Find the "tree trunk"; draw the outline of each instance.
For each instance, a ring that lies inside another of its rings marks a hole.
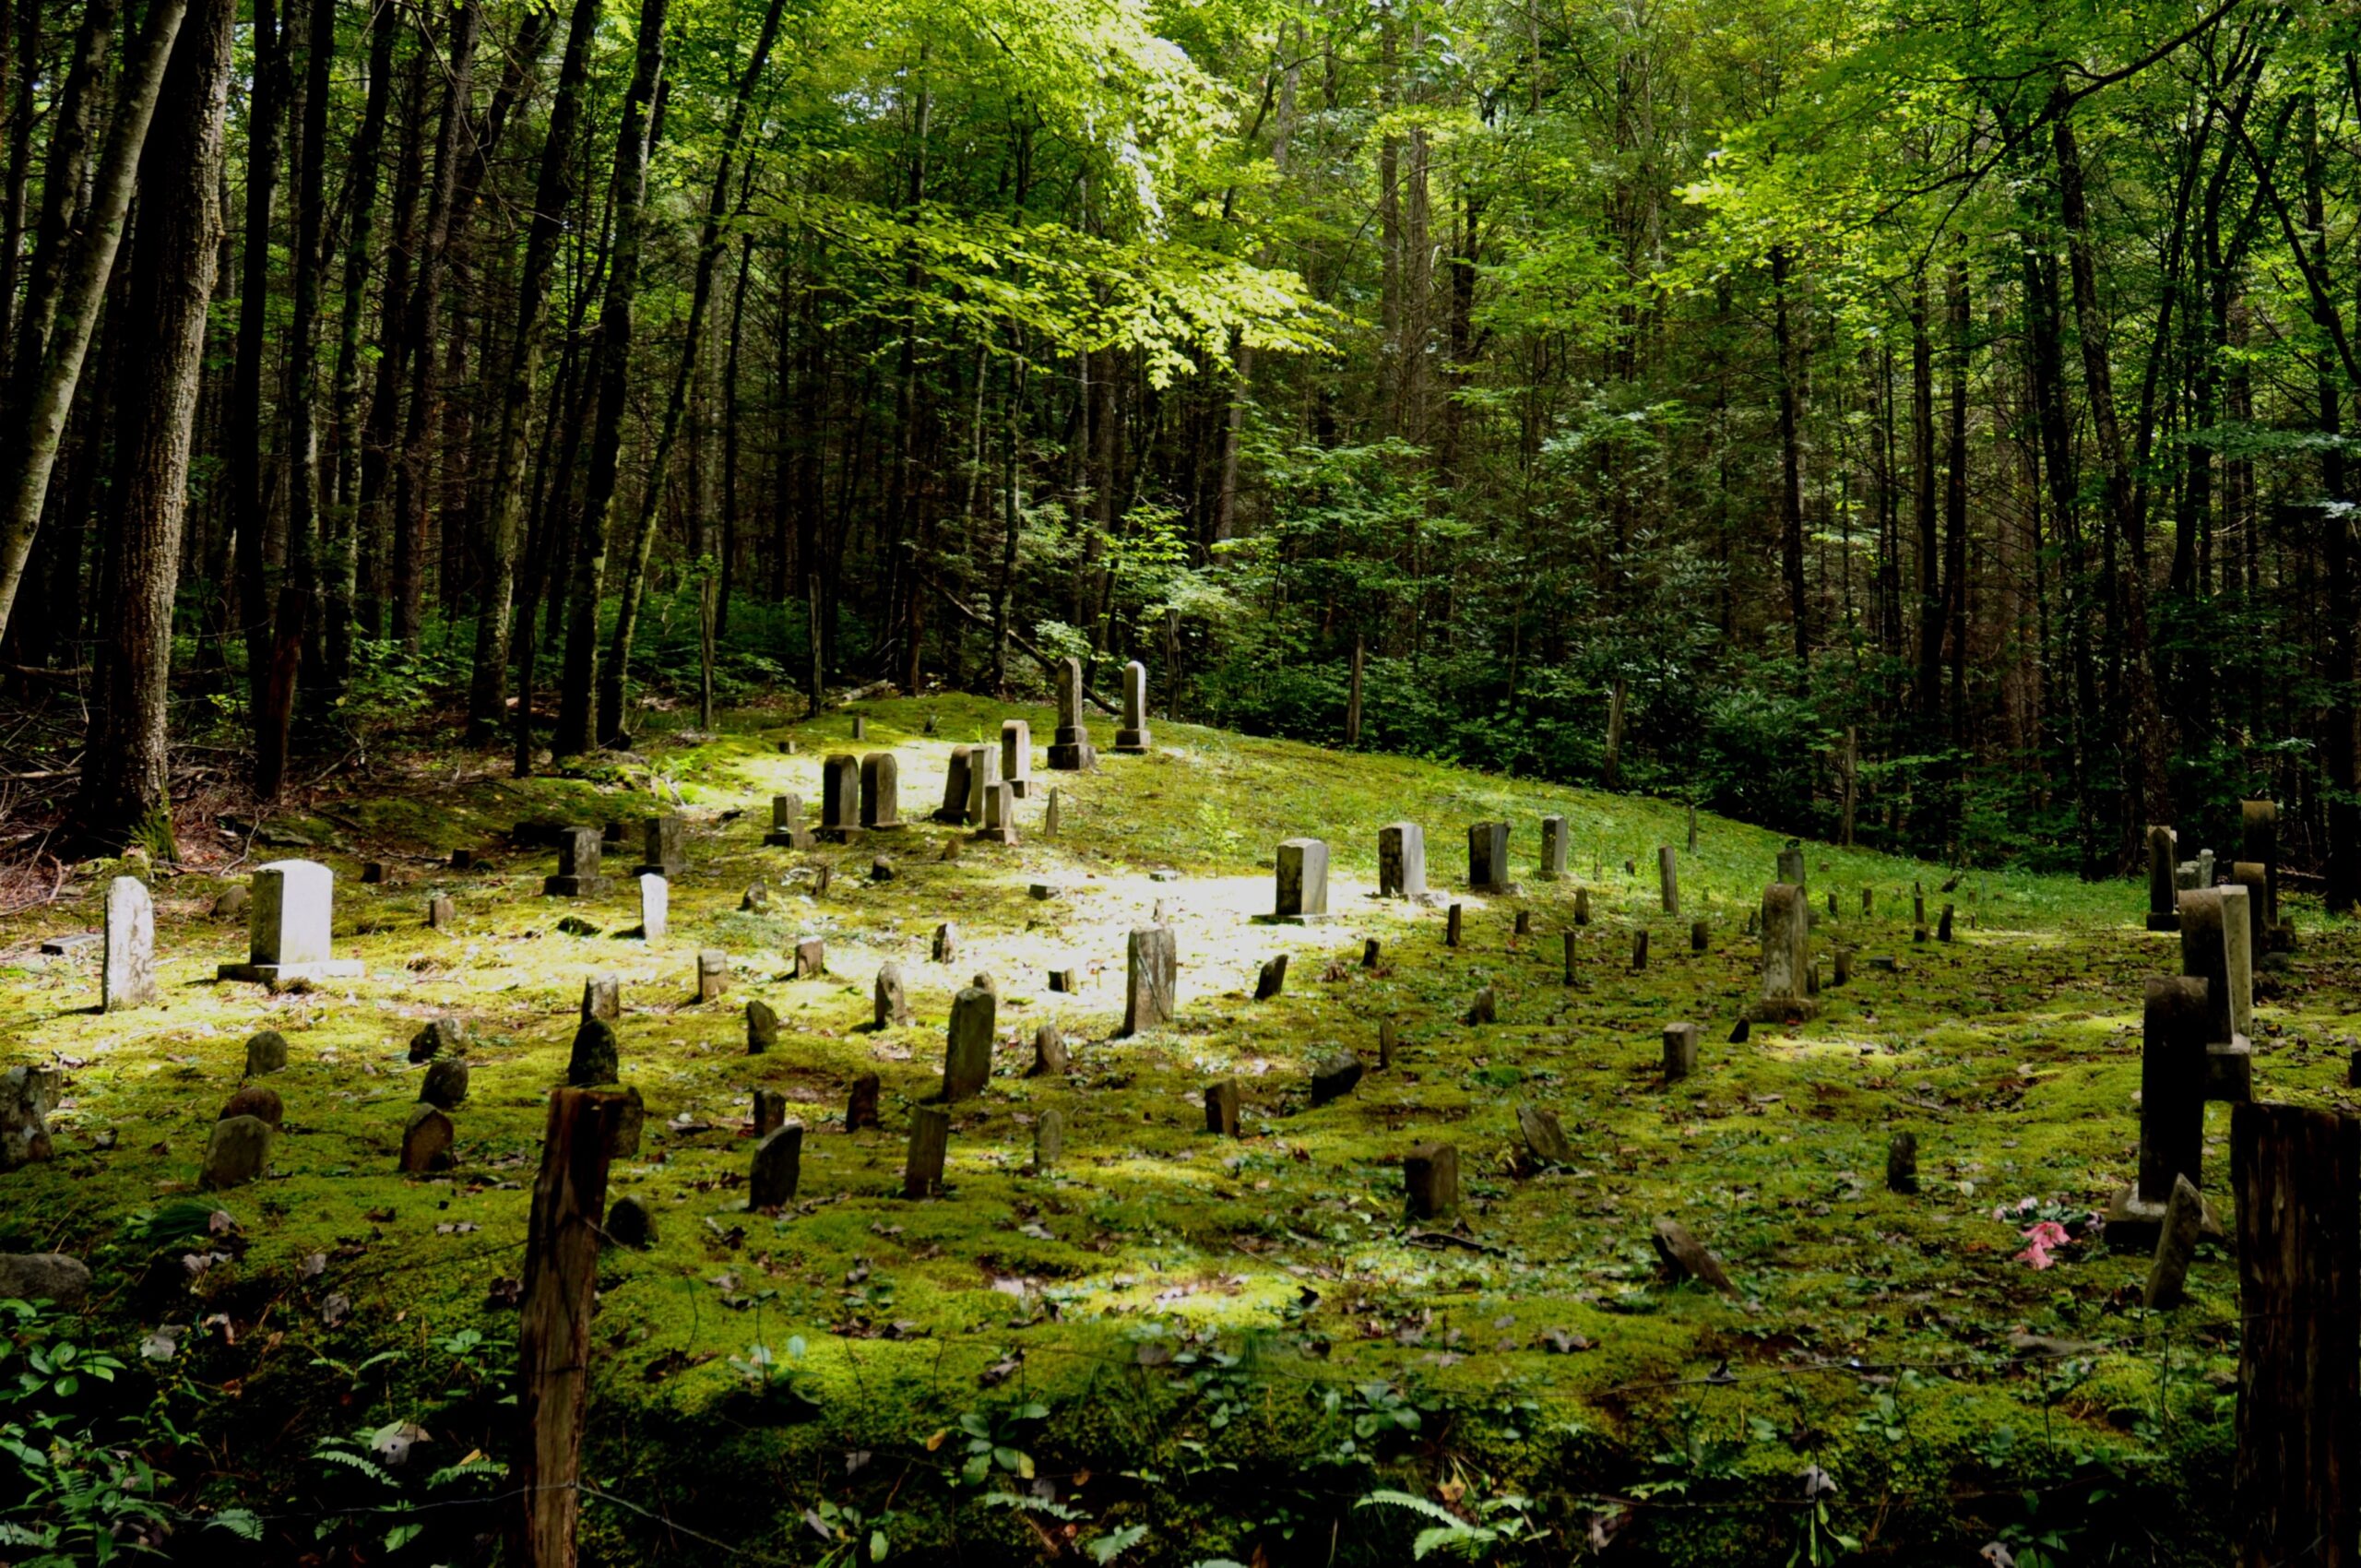
[[[221,221],[217,199],[231,63],[233,0],[193,0],[152,111],[159,136],[139,172],[145,191],[126,303],[136,323],[118,390],[117,469],[112,497],[117,574],[82,777],[68,837],[101,853],[138,842],[160,861],[177,857],[171,818],[167,707],[173,608],[186,505],[191,443]]]
[[[1809,683],[1810,636],[1801,490],[1796,358],[1790,325],[1789,261],[1785,245],[1773,245],[1771,255],[1774,294],[1774,329],[1781,466],[1780,504],[1783,570],[1788,597],[1798,683]]]
[[[259,731],[267,680],[269,605],[265,584],[268,513],[264,476],[263,386],[270,303],[272,227],[283,148],[282,128],[288,97],[288,53],[274,0],[252,0],[253,84],[246,126],[247,162],[237,332],[227,440],[227,529],[234,547],[236,622],[244,644],[251,716]],[[219,579],[206,585],[213,596],[206,631],[225,636],[232,625],[231,584]]]

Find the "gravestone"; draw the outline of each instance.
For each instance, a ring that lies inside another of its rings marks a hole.
[[[2260,868],[2262,889],[2255,917],[2265,934],[2276,932],[2280,923],[2278,873],[2278,807],[2273,800],[2241,801],[2241,848],[2238,862],[2250,862]],[[2257,956],[2268,947],[2259,944]]]
[[[770,913],[772,896],[770,887],[765,884],[759,882],[749,885],[742,897],[740,911],[761,915]]]
[[[665,939],[669,931],[669,880],[661,874],[642,872],[637,878],[641,913],[640,930],[643,940],[652,943]]]
[[[285,1070],[288,1060],[288,1045],[283,1036],[275,1030],[263,1030],[253,1036],[247,1043],[245,1075],[251,1076],[270,1075]]]
[[[856,712],[850,716],[850,738],[857,741],[866,739],[867,714]]]
[[[997,1016],[997,997],[992,992],[973,986],[961,990],[954,999],[946,1029],[946,1052],[940,1099],[948,1104],[980,1094],[990,1076]]]
[[[235,919],[246,915],[251,900],[251,892],[245,885],[238,884],[224,889],[213,902],[210,912],[216,919]]]
[[[220,1190],[242,1185],[261,1176],[267,1168],[275,1133],[269,1123],[255,1116],[240,1115],[217,1121],[213,1125],[202,1159],[198,1184],[201,1190]]]
[[[1446,946],[1455,948],[1461,945],[1464,927],[1463,906],[1455,901],[1447,908],[1445,941]]]
[[[254,1116],[266,1122],[275,1130],[282,1129],[284,1113],[282,1099],[275,1090],[260,1086],[245,1086],[235,1091],[224,1104],[216,1120],[243,1115]]]
[[[1761,908],[1762,949],[1760,993],[1747,1013],[1751,1021],[1774,1022],[1810,1017],[1816,1008],[1811,997],[1808,908],[1802,887],[1781,881],[1766,886]]]
[[[1064,1146],[1066,1122],[1062,1111],[1052,1108],[1041,1112],[1035,1125],[1035,1150],[1033,1165],[1036,1173],[1046,1173],[1055,1169],[1062,1158]]]
[[[1832,888],[1826,892],[1826,907],[1829,917],[1833,921],[1838,918],[1838,899],[1836,891]]]
[[[1777,881],[1808,890],[1804,851],[1799,845],[1791,844],[1777,851]]]
[[[364,968],[359,960],[338,960],[332,956],[333,874],[326,866],[310,861],[293,860],[267,863],[254,873],[249,914],[249,961],[219,966],[218,978],[278,985],[296,981],[360,976]]]
[[[1953,940],[1954,923],[1954,907],[1948,902],[1943,905],[1937,926],[1937,941],[1947,944]]]
[[[1356,1053],[1346,1051],[1315,1065],[1311,1081],[1311,1102],[1313,1107],[1325,1105],[1351,1091],[1364,1075],[1364,1067]]]
[[[681,815],[667,814],[647,819],[643,826],[644,841],[644,862],[634,869],[637,875],[658,875],[670,879],[678,878],[685,871],[684,838],[685,824]]]
[[[866,754],[861,760],[860,778],[860,823],[867,831],[892,831],[903,826],[898,815],[898,761],[893,753],[878,752]]]
[[[2177,859],[2175,831],[2171,826],[2151,825],[2147,830],[2149,904],[2145,927],[2152,932],[2177,931],[2178,911],[2176,900]]]
[[[620,979],[613,975],[599,975],[586,979],[578,1016],[583,1022],[597,1019],[611,1023],[619,1021],[621,1015]]]
[[[1283,992],[1288,960],[1288,955],[1281,954],[1264,961],[1259,971],[1254,996],[1257,1002],[1272,1000]]]
[[[558,843],[558,871],[543,880],[544,897],[593,897],[604,893],[607,880],[601,873],[602,843],[599,829],[578,826],[562,829]]]
[[[2237,1022],[2241,1014],[2251,1016],[2249,888],[2234,885],[2177,893],[2183,975],[2206,981],[2204,1030],[2206,1048],[2203,1075],[2206,1099],[2236,1101],[2251,1099],[2252,1042]]]
[[[827,974],[825,938],[816,935],[800,938],[794,949],[793,978],[800,980],[822,978]]]
[[[709,1004],[718,1000],[727,991],[729,962],[726,951],[718,948],[700,949],[696,961],[696,1000],[701,1004]]]
[[[999,751],[988,746],[979,745],[971,750],[967,778],[968,789],[965,819],[967,825],[978,827],[984,826],[987,800],[994,786],[1001,782]]]
[[[2213,1009],[2210,980],[2201,976],[2150,977],[2145,983],[2142,1055],[2139,1164],[2136,1181],[2118,1194],[2106,1213],[2107,1240],[2118,1246],[2152,1247],[2160,1230],[2176,1178],[2186,1178],[2194,1185],[2201,1177],[2207,1038]],[[2186,943],[2195,909],[2188,900],[2200,895],[2183,895],[2179,907]]]
[[[1560,1166],[1572,1164],[1575,1157],[1558,1117],[1548,1109],[1522,1103],[1514,1110],[1520,1135],[1532,1163],[1542,1166]]]
[[[758,1140],[779,1129],[786,1124],[788,1101],[784,1094],[777,1090],[756,1087],[752,1094],[752,1132]]]
[[[1044,1022],[1036,1028],[1034,1039],[1035,1056],[1026,1076],[1062,1075],[1073,1071],[1072,1056],[1062,1031],[1055,1022]]]
[[[849,1086],[845,1128],[848,1133],[878,1128],[882,1125],[879,1111],[881,1081],[877,1073],[858,1075]]]
[[[2253,1031],[2253,973],[2257,954],[2253,944],[2252,888],[2245,884],[2234,884],[2221,886],[2224,939],[2228,979],[2231,1038],[2251,1038]]]
[[[382,885],[387,881],[386,868],[383,861],[370,861],[363,863],[360,878],[364,885]]]
[[[1001,731],[999,765],[1001,780],[1009,784],[1014,796],[1020,800],[1031,797],[1031,745],[1028,721],[1019,719],[1003,719]]]
[[[765,846],[801,849],[812,849],[814,839],[803,818],[803,805],[800,794],[773,795],[771,826],[763,841]]]
[[[878,1031],[911,1023],[913,1016],[907,998],[899,965],[891,961],[880,965],[873,985],[872,1028]]]
[[[744,1011],[747,1054],[765,1054],[778,1041],[779,1019],[776,1010],[761,1000],[748,1000]]]
[[[636,1158],[639,1155],[645,1125],[646,1114],[643,1097],[636,1087],[628,1087],[622,1089],[621,1100],[609,1125],[608,1150],[610,1161],[617,1161]]]
[[[2269,915],[2270,873],[2262,862],[2242,861],[2233,863],[2226,885],[2241,886],[2247,889],[2250,951],[2254,962],[2260,964],[2276,948],[2284,946],[2284,928],[2274,926]]]
[[[1531,910],[1520,909],[1515,914],[1513,928],[1513,935],[1518,937],[1529,935],[1531,932]]]
[[[1833,950],[1832,963],[1833,971],[1831,984],[1834,986],[1843,986],[1850,983],[1854,949],[1846,945],[1837,945]]]
[[[954,745],[949,753],[942,803],[932,814],[932,820],[938,823],[955,826],[966,824],[967,814],[967,802],[971,790],[972,756],[976,748],[967,745]]]
[[[1275,909],[1265,920],[1273,923],[1319,924],[1328,921],[1328,885],[1329,848],[1323,840],[1295,837],[1280,842],[1275,855]]]
[[[408,1059],[412,1063],[425,1063],[447,1057],[456,1057],[465,1047],[464,1028],[459,1020],[450,1016],[440,1016],[428,1021],[409,1043]]]
[[[1643,971],[1647,966],[1651,932],[1644,927],[1634,931],[1630,968],[1634,972]]]
[[[1460,1202],[1459,1159],[1455,1146],[1443,1144],[1427,1144],[1413,1149],[1403,1160],[1406,1214],[1413,1220],[1429,1220],[1446,1218],[1456,1212]]]
[[[1236,1080],[1225,1080],[1207,1086],[1204,1094],[1206,1131],[1214,1135],[1233,1138],[1240,1136],[1241,1095]]]
[[[62,1094],[63,1079],[59,1070],[53,1067],[17,1066],[0,1072],[0,1171],[14,1170],[27,1164],[48,1161],[53,1157],[53,1141],[44,1118],[56,1108]]]
[[[1561,815],[1544,815],[1540,823],[1541,855],[1538,874],[1542,880],[1556,881],[1564,879],[1567,873],[1570,845],[1567,819]]]
[[[1085,698],[1081,659],[1070,657],[1060,661],[1057,667],[1057,695],[1058,719],[1052,744],[1048,751],[1048,766],[1054,771],[1087,771],[1096,767],[1096,755],[1083,715]]]
[[[1726,1296],[1736,1297],[1739,1292],[1717,1257],[1679,1221],[1669,1217],[1660,1217],[1655,1222],[1650,1238],[1664,1271],[1676,1282],[1692,1278]]]
[[[1679,899],[1677,853],[1671,846],[1660,846],[1657,851],[1661,911],[1666,915],[1676,916],[1679,913]]]
[[[801,1145],[804,1129],[799,1124],[781,1126],[765,1135],[753,1150],[748,1179],[748,1207],[755,1212],[777,1210],[794,1201],[800,1183]]]
[[[470,1070],[466,1062],[457,1059],[440,1059],[429,1063],[421,1082],[420,1100],[446,1111],[456,1108],[466,1100],[469,1087]]]
[[[1175,1017],[1176,1001],[1177,946],[1174,933],[1169,927],[1154,926],[1132,930],[1127,940],[1126,1006],[1122,1032],[1127,1036],[1169,1026]]]
[[[653,1212],[646,1202],[635,1194],[617,1197],[609,1206],[601,1229],[603,1241],[635,1251],[645,1251],[657,1241],[657,1229]]]
[[[943,1109],[923,1107],[914,1111],[905,1171],[903,1195],[909,1200],[939,1195],[943,1192],[950,1124],[949,1113]]]
[[[1679,1021],[1665,1026],[1662,1035],[1662,1060],[1665,1081],[1668,1085],[1681,1081],[1694,1074],[1699,1063],[1702,1029],[1693,1022]]]
[[[1587,887],[1579,887],[1576,891],[1573,913],[1573,922],[1577,927],[1585,926],[1590,922],[1590,910],[1589,891]]]
[[[939,923],[934,932],[931,945],[931,958],[933,962],[946,964],[957,962],[958,954],[958,930],[955,921]]]
[[[1013,788],[1006,780],[997,780],[987,786],[983,796],[981,826],[975,837],[982,841],[1005,847],[1014,847],[1020,842]]]
[[[1471,892],[1503,896],[1516,891],[1508,868],[1510,824],[1503,822],[1477,822],[1467,828],[1468,860],[1468,887]]]
[[[102,1013],[155,1004],[160,999],[155,976],[153,902],[145,885],[135,877],[122,876],[111,880],[106,896],[101,996]]]
[[[2165,1311],[2179,1305],[2184,1300],[2187,1271],[2201,1236],[2204,1214],[2201,1194],[2186,1175],[2176,1175],[2143,1291],[2143,1305],[2149,1311]]]
[[[1049,792],[1043,817],[1043,836],[1046,840],[1053,841],[1058,837],[1062,818],[1062,801],[1060,790],[1052,788]]]
[[[1145,715],[1147,673],[1144,662],[1133,660],[1126,663],[1122,671],[1122,720],[1117,731],[1112,749],[1119,754],[1143,754],[1150,750],[1151,737]]]
[[[619,1040],[613,1026],[602,1018],[593,1017],[582,1021],[572,1042],[567,1077],[569,1087],[592,1087],[620,1082]]]
[[[1474,1027],[1491,1025],[1497,1021],[1497,1003],[1494,989],[1489,985],[1478,988],[1464,1018],[1467,1026]]]
[[[426,922],[430,929],[439,931],[449,930],[456,922],[456,909],[454,900],[446,895],[434,895],[428,900]]]
[[[1914,1131],[1896,1131],[1890,1138],[1886,1168],[1886,1184],[1889,1191],[1903,1195],[1916,1194],[1920,1189],[1917,1169],[1917,1139]]]
[[[404,1128],[397,1168],[403,1174],[424,1174],[448,1170],[454,1163],[455,1127],[450,1118],[433,1104],[419,1104],[411,1113]]]
[[[1562,956],[1562,982],[1572,987],[1577,980],[1577,958],[1579,947],[1579,940],[1576,932],[1570,930],[1561,933]]]
[[[1710,927],[1707,920],[1698,919],[1691,921],[1690,936],[1690,946],[1692,954],[1703,954],[1708,951],[1710,944]]]
[[[827,756],[823,766],[823,814],[821,826],[814,832],[819,840],[835,843],[851,843],[862,834],[860,807],[860,763],[858,757],[848,753]]]
[[[1397,1025],[1391,1016],[1380,1020],[1378,1034],[1378,1066],[1380,1070],[1391,1069],[1397,1042]]]
[[[1423,900],[1427,896],[1426,855],[1422,826],[1404,820],[1382,826],[1379,836],[1379,896]]]
[[[1365,938],[1361,966],[1365,969],[1375,969],[1381,966],[1382,949],[1380,939],[1374,937]]]

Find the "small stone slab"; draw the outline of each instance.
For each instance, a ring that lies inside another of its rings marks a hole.
[[[448,1170],[454,1162],[455,1127],[449,1117],[433,1104],[421,1104],[413,1111],[404,1129],[398,1169],[404,1174],[423,1174]]]
[[[1675,1281],[1692,1278],[1733,1299],[1739,1293],[1717,1258],[1678,1220],[1665,1216],[1656,1219],[1652,1234],[1652,1242],[1665,1269]]]
[[[1257,1002],[1270,1000],[1281,994],[1284,989],[1288,956],[1280,954],[1264,962],[1259,972],[1254,997]]]
[[[778,1091],[758,1087],[753,1091],[752,1101],[753,1132],[758,1139],[786,1125],[788,1102],[785,1095]]]
[[[620,1082],[619,1040],[614,1028],[603,1018],[593,1017],[581,1022],[572,1044],[567,1077],[569,1087],[588,1087]]]
[[[1662,1034],[1663,1071],[1667,1085],[1682,1081],[1694,1074],[1698,1066],[1702,1036],[1701,1028],[1693,1022],[1679,1021],[1666,1025]]]
[[[944,922],[936,926],[931,944],[931,958],[935,963],[956,963],[958,955],[958,929],[955,922]]]
[[[1026,1076],[1064,1075],[1073,1070],[1072,1056],[1061,1029],[1054,1022],[1045,1022],[1037,1028],[1034,1039],[1036,1057]]]
[[[431,1062],[447,1054],[455,1055],[464,1049],[465,1039],[463,1027],[456,1017],[444,1016],[430,1020],[409,1041],[408,1059],[412,1063]]]
[[[657,1229],[652,1209],[637,1195],[625,1195],[617,1198],[609,1207],[601,1230],[605,1242],[636,1251],[644,1251],[657,1241]]]
[[[923,1107],[914,1111],[902,1192],[906,1199],[917,1199],[938,1195],[943,1192],[950,1126],[949,1112],[940,1108]]]
[[[610,1160],[616,1161],[635,1158],[639,1153],[645,1126],[646,1111],[643,1097],[635,1087],[628,1087],[623,1089],[623,1103],[617,1108],[611,1123],[608,1145]]]
[[[1916,1133],[1907,1130],[1895,1132],[1890,1138],[1886,1169],[1886,1184],[1889,1191],[1899,1194],[1909,1195],[1917,1194],[1920,1190],[1917,1168],[1917,1141]]]
[[[1240,1088],[1235,1080],[1225,1080],[1206,1087],[1204,1097],[1206,1131],[1214,1135],[1235,1138],[1240,1135],[1240,1119],[1241,1099]]]
[[[1321,1063],[1312,1074],[1311,1090],[1312,1107],[1323,1106],[1348,1093],[1358,1085],[1364,1074],[1364,1065],[1355,1053],[1347,1052]]]
[[[1035,1124],[1035,1139],[1034,1168],[1037,1173],[1045,1173],[1053,1170],[1062,1158],[1067,1123],[1062,1111],[1053,1108],[1042,1111]]]
[[[225,1103],[217,1120],[243,1115],[255,1117],[267,1123],[276,1131],[283,1125],[283,1104],[280,1097],[275,1090],[260,1086],[246,1086],[235,1091]]]
[[[1444,1144],[1427,1144],[1415,1148],[1403,1159],[1406,1215],[1412,1220],[1430,1220],[1447,1217],[1456,1212],[1460,1202],[1459,1159],[1455,1146]]]
[[[881,965],[874,981],[872,1028],[881,1030],[905,1026],[912,1021],[913,1015],[908,1001],[899,965],[890,961]]]
[[[767,1003],[751,999],[745,1005],[746,1049],[749,1055],[765,1053],[777,1043],[779,1030],[779,1020],[777,1012]]]
[[[779,1209],[794,1200],[800,1184],[801,1146],[804,1129],[800,1125],[785,1125],[766,1134],[754,1149],[748,1180],[748,1207],[757,1211]]]
[[[1575,1158],[1555,1113],[1544,1108],[1531,1105],[1519,1105],[1515,1111],[1520,1135],[1532,1160],[1541,1166],[1571,1165]]]
[[[1465,1020],[1469,1027],[1477,1027],[1493,1024],[1497,1021],[1497,1005],[1494,989],[1489,985],[1478,989],[1472,1000]]]
[[[702,949],[697,956],[696,986],[696,999],[701,1004],[716,1003],[728,989],[729,961],[727,951],[716,948]]]
[[[445,1110],[455,1109],[465,1101],[469,1092],[470,1071],[466,1062],[454,1059],[440,1059],[429,1064],[421,1083],[420,1100]]]
[[[1169,927],[1160,925],[1133,929],[1127,939],[1126,1008],[1122,1032],[1128,1036],[1171,1025],[1176,1013],[1177,946],[1174,933]]]
[[[0,1253],[0,1300],[47,1301],[61,1312],[79,1312],[86,1303],[92,1280],[88,1265],[67,1254],[53,1253]]]
[[[799,940],[794,952],[793,978],[800,980],[824,978],[827,975],[825,939],[816,935]]]
[[[878,1075],[872,1073],[859,1075],[853,1080],[848,1092],[845,1128],[848,1133],[878,1128],[881,1124],[879,1107],[881,1082]]]
[[[2201,1197],[2185,1174],[2176,1174],[2142,1297],[2146,1307],[2153,1311],[2169,1310],[2184,1301],[2186,1276],[2202,1232],[2205,1215]]]
[[[275,1030],[263,1030],[252,1037],[247,1043],[245,1074],[249,1076],[266,1075],[283,1071],[288,1063],[288,1046],[284,1037]]]
[[[456,907],[453,899],[447,895],[436,895],[429,898],[426,914],[426,923],[429,929],[439,931],[450,930],[456,922]]]
[[[267,1167],[275,1132],[269,1123],[256,1117],[242,1115],[217,1121],[211,1131],[201,1165],[198,1186],[204,1190],[221,1190],[240,1186],[261,1176]]]

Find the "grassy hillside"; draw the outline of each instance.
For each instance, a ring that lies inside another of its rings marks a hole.
[[[2077,1241],[2036,1271],[1996,1206],[2082,1215],[2133,1173],[2141,977],[2177,969],[2177,940],[2142,930],[2142,890],[1971,871],[1945,896],[1946,869],[1810,846],[1819,949],[1842,939],[1861,956],[1810,1025],[1726,1039],[1755,984],[1757,944],[1742,933],[1781,840],[1708,815],[1680,863],[1682,917],[1657,913],[1655,849],[1686,838],[1681,808],[1162,724],[1154,754],[1038,779],[1019,849],[990,848],[931,822],[950,744],[1050,714],[955,699],[875,703],[858,747],[847,717],[661,740],[604,778],[519,782],[420,765],[410,784],[271,826],[338,870],[338,946],[366,976],[298,995],[211,980],[245,936],[207,911],[240,870],[157,882],[164,1005],[99,1016],[94,956],[41,958],[39,938],[97,924],[108,866],[10,931],[0,964],[1,1065],[60,1059],[70,1071],[53,1162],[7,1174],[0,1241],[89,1256],[103,1296],[86,1338],[115,1348],[186,1520],[168,1549],[193,1560],[224,1544],[206,1511],[244,1506],[273,1560],[469,1562],[499,1517],[504,1436],[504,1348],[546,1091],[563,1076],[584,977],[622,977],[623,1077],[647,1098],[647,1135],[611,1187],[652,1206],[658,1241],[603,1265],[586,1537],[593,1562],[712,1561],[716,1539],[778,1562],[1396,1562],[1438,1518],[1370,1495],[1391,1488],[1463,1520],[1450,1543],[1492,1561],[1563,1562],[1599,1548],[1642,1562],[1946,1562],[2002,1538],[2023,1564],[2153,1533],[2161,1562],[2218,1562],[2226,1505],[2236,1268],[2209,1248],[2177,1313],[2138,1309],[2144,1259]],[[553,854],[504,847],[517,820],[636,821],[658,805],[678,798],[693,827],[666,941],[640,942],[630,880],[579,904],[538,896]],[[2301,909],[2307,945],[2260,1014],[2259,1095],[2312,1101],[2345,1096],[2337,1032],[2353,944]],[[955,1109],[946,1197],[897,1196],[908,1111],[937,1086],[950,996],[979,971],[998,981],[1002,1046],[987,1094]],[[823,755],[888,747],[900,757],[903,832],[806,853],[762,848],[773,792],[800,791],[816,818]],[[261,1028],[287,1036],[286,1123],[268,1181],[198,1200],[194,1177],[208,1130]],[[394,1158],[419,1083],[407,1041],[440,1015],[465,1021],[474,1077],[449,1178],[403,1178]],[[1180,963],[1178,1027],[1121,1040],[1124,939],[1168,899]],[[774,1217],[744,1206],[753,1088],[785,1092],[807,1127],[799,1204]],[[1431,885],[1465,907],[1465,944],[1444,946],[1445,911],[1374,899],[1377,828],[1400,817],[1426,826]],[[1275,842],[1300,834],[1330,842],[1332,925],[1265,927]],[[1467,1202],[1456,1229],[1404,1222],[1402,1155],[1431,1139],[1457,1146]],[[1648,1236],[1661,1215],[1679,1217],[1727,1264],[1738,1297],[1659,1278]],[[1466,823],[1509,819],[1522,894],[1463,896]],[[1347,1048],[1372,1065],[1382,1018],[1402,1044],[1345,1099],[1309,1108],[1311,1065]],[[1541,1172],[1518,1158],[1517,1105],[1555,1111],[1577,1159]],[[869,987],[881,961],[901,964],[917,1022],[872,1033]],[[1659,1032],[1681,1017],[1704,1026],[1701,1072],[1665,1088]],[[1245,1092],[1244,1138],[1207,1136],[1200,1091],[1234,1075]],[[1912,881],[1959,910],[1955,943],[1912,944]],[[1543,813],[1570,819],[1572,879],[1532,879]],[[1889,1194],[1884,1152],[1894,1131],[1917,1134],[1924,1191]],[[406,1466],[353,1464],[369,1438],[408,1421],[428,1433]],[[884,1130],[842,1132],[846,1085],[882,1075]],[[1024,1077],[1044,1020],[1074,1045],[1072,1075]],[[746,1055],[742,1004],[762,998],[784,1021],[777,1050]],[[1032,1170],[1036,1119],[1055,1107],[1069,1123],[1063,1160]],[[730,993],[694,1002],[695,952],[729,950]],[[826,938],[828,978],[789,979],[798,937]],[[1577,887],[1590,890],[1572,986],[1560,970]],[[1255,970],[1290,954],[1286,993],[1252,1002]],[[940,921],[963,932],[956,963],[929,961]],[[433,893],[457,899],[456,930],[425,929]],[[1048,786],[1062,794],[1057,841],[1039,833]],[[486,854],[490,870],[447,871],[455,847]],[[1486,984],[1499,1022],[1461,1022]],[[755,882],[775,888],[767,914],[740,909]],[[192,1239],[217,1206],[235,1229]]]

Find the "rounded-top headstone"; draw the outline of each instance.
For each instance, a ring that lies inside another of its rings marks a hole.
[[[246,1073],[249,1076],[274,1074],[284,1070],[288,1062],[288,1045],[283,1036],[277,1031],[266,1029],[253,1036],[247,1043]]]

